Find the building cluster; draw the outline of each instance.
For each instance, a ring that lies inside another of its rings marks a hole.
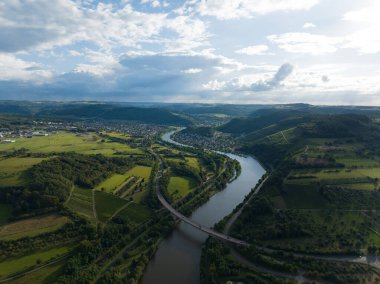
[[[213,137],[206,137],[201,135],[195,134],[190,134],[182,132],[175,133],[173,138],[177,141],[183,144],[190,145],[199,148],[209,149],[223,151],[232,151],[235,147],[235,143],[233,139],[222,133],[218,132],[217,131]]]
[[[87,133],[88,132],[100,132],[107,131],[123,133],[127,133],[136,136],[147,138],[153,137],[165,131],[167,127],[158,125],[144,124],[136,122],[117,122],[95,121],[64,121],[58,122],[39,120],[26,123],[22,123],[15,125],[0,127],[0,143],[14,143],[18,139],[22,138],[43,137],[51,135],[62,131],[81,132]]]

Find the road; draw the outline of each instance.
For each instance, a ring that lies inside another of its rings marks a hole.
[[[162,194],[160,190],[159,182],[157,182],[156,185],[156,193],[159,200],[164,207],[174,216],[184,222],[205,233],[211,236],[224,241],[238,245],[245,246],[249,246],[250,244],[246,242],[229,236],[218,232],[214,230],[207,227],[201,225],[188,218],[174,209],[166,200]],[[158,175],[158,179],[159,181],[159,177]]]

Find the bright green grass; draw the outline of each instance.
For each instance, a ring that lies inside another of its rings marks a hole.
[[[47,266],[36,271],[28,274],[22,277],[12,280],[12,284],[24,284],[28,283],[39,284],[47,284],[54,283],[55,281],[63,271],[64,268],[67,261],[63,260],[54,264]]]
[[[0,226],[1,226],[7,223],[8,218],[11,216],[12,208],[10,205],[6,204],[4,204],[0,203]]]
[[[127,216],[130,221],[135,224],[139,224],[144,222],[148,220],[150,218],[151,214],[150,210],[147,208],[139,204],[133,203],[129,205],[118,214],[119,215],[123,216]]]
[[[128,202],[127,200],[120,198],[114,195],[99,191],[95,191],[96,212],[97,212],[98,219],[103,222],[106,222],[111,218],[114,213]]]
[[[22,176],[23,172],[31,167],[36,164],[37,164],[46,159],[42,158],[25,158],[14,157],[6,159],[0,160],[0,186],[13,186],[22,185],[24,182]],[[4,144],[0,144],[0,148]]]
[[[185,160],[186,158],[186,163],[191,167],[198,171],[200,170],[198,159],[195,157],[186,157]]]
[[[336,161],[343,164],[347,167],[357,166],[358,167],[375,167],[379,165],[379,162],[375,161],[375,160],[360,158],[337,158]]]
[[[44,137],[23,138],[17,139],[15,143],[5,144],[0,144],[0,151],[13,150],[24,148],[28,149],[32,152],[44,153],[57,152],[69,152],[71,151],[84,154],[98,154],[111,155],[117,152],[137,153],[141,155],[142,151],[138,149],[133,149],[128,146],[129,145],[112,142],[102,142],[102,138],[94,134],[77,134],[64,132],[64,133],[55,134],[50,136]]]
[[[8,276],[18,272],[22,271],[31,267],[37,264],[37,260],[44,262],[48,261],[53,258],[67,253],[73,248],[65,245],[65,247],[56,248],[45,251],[39,252],[29,255],[11,259],[1,262],[0,263],[0,276]]]
[[[192,179],[188,177],[172,176],[170,179],[167,191],[168,191],[169,194],[175,198],[180,198],[184,197],[196,186],[196,182]]]
[[[123,183],[128,179],[129,174],[123,174],[125,175],[118,174],[114,174],[109,178],[99,184],[96,188],[98,190],[103,190],[107,192],[112,192],[116,189]]]
[[[127,173],[127,177],[134,176],[142,177],[143,178],[144,178],[146,182],[151,173],[151,167],[145,166],[135,166],[135,167],[128,171]]]

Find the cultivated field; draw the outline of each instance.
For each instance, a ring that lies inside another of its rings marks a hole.
[[[95,221],[95,218],[93,210],[93,206],[92,191],[88,189],[83,189],[76,187],[75,187],[71,197],[69,201],[66,204],[67,207],[78,214],[90,220],[91,221]]]
[[[54,231],[60,228],[64,225],[70,222],[70,219],[65,216],[53,214],[49,215],[45,215],[27,219],[21,220],[16,222],[10,223],[0,228],[0,240],[13,240],[18,239],[24,237],[32,237],[40,234],[47,233]]]
[[[95,194],[96,210],[99,221],[103,222],[107,222],[112,216],[115,212],[128,203],[128,201],[111,194],[99,191],[96,191]]]
[[[16,273],[32,267],[39,263],[42,263],[50,260],[56,257],[61,256],[71,251],[72,247],[67,246],[36,252],[32,254],[16,258],[12,258],[6,261],[0,262],[0,277],[9,276]]]

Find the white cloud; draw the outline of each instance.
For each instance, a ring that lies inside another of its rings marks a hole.
[[[141,2],[139,3],[144,4],[149,4],[153,7],[156,8],[161,6],[161,5],[160,1],[156,0],[141,0]]]
[[[303,1],[295,0],[223,0],[225,1],[217,0],[201,0],[197,5],[196,9],[202,16],[213,16],[221,20],[226,20],[242,18],[250,18],[256,15],[262,15],[278,11],[307,10],[313,7],[319,3],[319,0],[301,0]]]
[[[278,44],[278,46],[288,52],[293,53],[303,53],[315,55],[321,55],[329,53],[335,53],[338,49],[338,44],[343,43],[343,38],[335,37],[331,37],[323,35],[306,33],[284,33],[286,34],[268,36],[268,39],[274,43]]]
[[[306,29],[314,28],[317,26],[311,22],[306,22],[305,24],[304,22],[303,28]]]
[[[141,44],[148,43],[169,44],[178,48],[188,47],[188,49],[201,46],[207,38],[205,24],[199,19],[192,18],[188,15],[170,17],[165,13],[148,13],[136,11],[127,1],[120,7],[116,5],[100,3],[87,7],[81,6],[81,1],[52,0],[24,0],[22,1],[6,1],[0,2],[0,51],[7,52],[30,51],[35,50],[39,51],[80,42],[90,42],[104,49],[108,49],[124,47],[133,47],[140,48]],[[165,36],[161,34],[164,30],[170,30],[171,36]],[[154,6],[162,5],[157,1],[148,1]]]
[[[119,62],[119,58],[116,58],[113,54],[105,52],[89,50],[86,50],[85,57],[91,64],[85,63],[78,64],[74,70],[74,73],[86,73],[90,74],[94,76],[101,77],[111,75],[116,71],[120,70],[122,67]]]
[[[188,68],[190,69],[182,70],[182,73],[189,74],[196,74],[202,72],[202,69],[198,68]]]
[[[269,48],[267,45],[252,45],[254,46],[250,46],[234,51],[239,54],[254,55],[265,55]]]
[[[380,5],[379,1],[372,1],[368,6],[357,10],[348,12],[344,15],[343,20],[354,23],[355,24],[355,28],[353,32],[346,37],[347,42],[345,43],[344,47],[357,49],[360,53],[365,54],[372,54],[380,52],[380,35],[379,31],[380,21]]]
[[[46,81],[53,77],[53,73],[39,64],[35,62],[31,62],[25,61],[15,57],[14,55],[0,53],[0,80],[13,80],[30,81],[38,83],[46,82]]]

